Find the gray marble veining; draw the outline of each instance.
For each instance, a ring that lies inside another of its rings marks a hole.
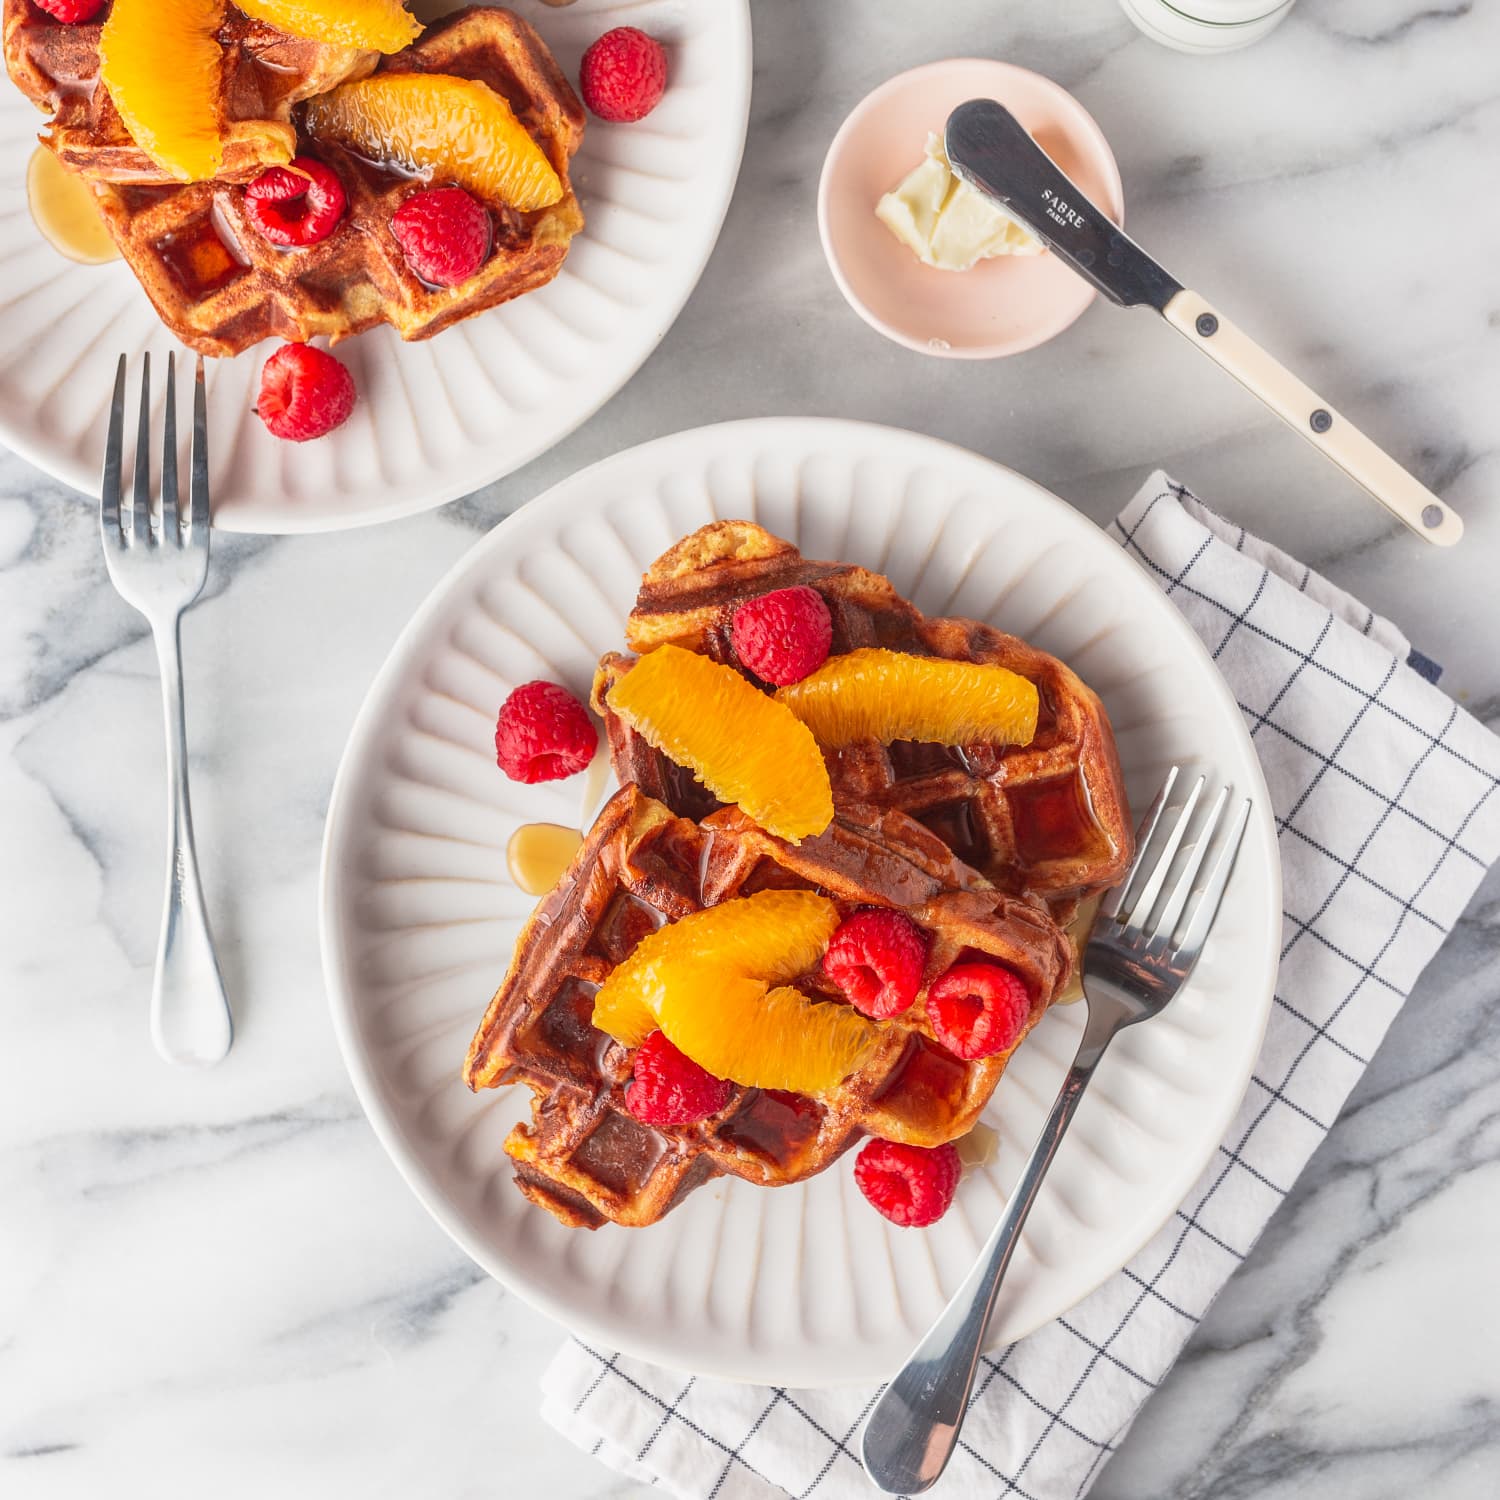
[[[358,1113],[327,1022],[316,945],[316,867],[323,815],[340,749],[364,690],[408,615],[479,532],[574,468],[663,431],[734,416],[800,411],[856,416],[926,430],[1006,461],[1105,521],[1154,463],[1398,620],[1479,716],[1500,726],[1500,599],[1491,576],[1500,536],[1500,202],[1485,188],[1500,146],[1500,6],[1415,0],[1306,0],[1266,43],[1222,58],[1184,58],[1138,36],[1111,1],[756,0],[756,94],[744,172],[718,249],[689,308],[630,386],[568,441],[518,473],[434,514],[337,537],[216,539],[209,589],[184,632],[196,813],[207,897],[237,1015],[236,1051],[212,1074],[170,1072],[150,1050],[145,1017],[159,900],[162,753],[154,663],[141,621],[106,587],[90,505],[13,458],[0,459],[0,1494],[31,1500],[90,1495],[491,1496],[545,1492],[559,1500],[636,1500],[645,1493],[576,1453],[536,1420],[535,1380],[559,1332],[472,1268],[407,1192]],[[1500,1490],[1500,1300],[1500,878],[1492,876],[1411,999],[1326,1143],[1094,1489],[1100,1500],[1492,1499]],[[1469,537],[1450,555],[1424,549],[1149,316],[1095,306],[1066,336],[1022,358],[980,366],[924,359],[883,342],[842,304],[822,263],[813,216],[817,172],[833,129],[867,89],[907,65],[960,53],[1005,56],[1074,88],[1115,145],[1133,233],[1463,510]]]

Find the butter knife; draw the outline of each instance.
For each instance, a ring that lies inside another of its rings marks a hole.
[[[1046,155],[1022,124],[998,102],[981,99],[961,104],[947,119],[945,148],[955,174],[992,198],[1110,300],[1124,307],[1149,306],[1230,374],[1414,532],[1435,545],[1452,546],[1464,533],[1461,518],[1445,503],[1201,296],[1178,282],[1109,219]]]

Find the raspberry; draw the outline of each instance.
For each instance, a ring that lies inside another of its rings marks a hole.
[[[908,1009],[917,996],[926,959],[927,941],[920,928],[901,912],[871,908],[856,913],[844,921],[834,933],[822,961],[824,972],[843,992],[855,1009],[872,1018],[890,1018]]]
[[[957,1149],[950,1142],[932,1149],[872,1139],[860,1152],[854,1167],[856,1185],[874,1208],[892,1222],[903,1227],[922,1227],[938,1221],[951,1205],[960,1176],[961,1164]]]
[[[1010,1049],[1021,1036],[1030,1013],[1030,999],[1023,981],[1011,970],[993,962],[973,961],[956,964],[931,984],[927,999],[927,1015],[938,1042],[963,1060],[989,1056]]]
[[[63,24],[77,24],[92,19],[102,7],[104,0],[34,0],[38,7]]]
[[[347,420],[357,399],[353,380],[345,366],[331,354],[307,344],[287,344],[270,356],[263,369],[256,411],[274,436],[292,441],[303,441],[321,437]]]
[[[588,768],[598,746],[598,733],[584,706],[560,685],[540,679],[518,687],[506,699],[499,712],[495,734],[497,763],[510,779],[528,784],[562,779]]]
[[[404,200],[391,219],[391,228],[411,269],[424,281],[436,287],[454,287],[473,275],[489,255],[493,229],[488,211],[462,187],[450,186],[416,190]]]
[[[832,640],[832,621],[827,605],[818,591],[804,585],[777,590],[747,601],[736,608],[731,621],[731,642],[738,660],[766,682],[779,686],[796,683],[823,664],[828,656]]]
[[[689,1124],[715,1115],[729,1104],[733,1094],[732,1084],[711,1074],[678,1050],[659,1029],[648,1035],[635,1054],[633,1078],[624,1095],[627,1111],[644,1124],[659,1126]]]
[[[665,90],[667,71],[666,52],[660,43],[637,28],[627,26],[614,29],[599,37],[585,52],[580,67],[580,92],[588,108],[599,118],[613,122],[633,122],[642,119],[657,106]]]
[[[331,234],[344,213],[346,197],[342,183],[330,167],[313,157],[298,155],[289,165],[270,167],[244,188],[246,214],[266,241],[280,247],[295,248],[316,244]]]

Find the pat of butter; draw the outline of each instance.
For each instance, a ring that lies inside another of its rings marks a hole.
[[[895,188],[880,199],[875,213],[894,235],[928,265],[950,271],[966,271],[982,259],[1005,255],[1038,255],[1045,247],[993,200],[969,187],[953,173],[942,143],[936,134],[929,134],[924,160]]]

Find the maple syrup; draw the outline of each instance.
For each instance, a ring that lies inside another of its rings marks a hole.
[[[722,1126],[720,1135],[726,1143],[752,1152],[783,1168],[792,1168],[816,1138],[823,1113],[816,1103],[806,1097],[781,1091],[760,1091],[752,1096],[746,1106]]]
[[[974,1125],[968,1133],[957,1140],[956,1146],[960,1160],[965,1171],[981,1168],[992,1163],[997,1158],[999,1137],[994,1127],[981,1122]]]
[[[665,919],[660,911],[626,892],[620,892],[613,900],[600,921],[589,945],[588,952],[616,965],[625,960],[643,938],[661,927]]]
[[[520,826],[508,842],[506,854],[510,875],[520,889],[528,895],[541,896],[551,891],[568,868],[583,842],[583,835],[574,829],[548,823],[533,823]]]
[[[1069,1004],[1083,998],[1084,992],[1082,984],[1082,956],[1095,922],[1103,896],[1102,892],[1089,897],[1082,902],[1074,918],[1066,926],[1065,933],[1074,952],[1075,959],[1074,970],[1068,982],[1056,996],[1053,1004]]]
[[[218,230],[214,218],[210,215],[180,232],[164,237],[158,246],[164,263],[187,294],[200,299],[221,289],[245,273],[247,266],[234,252]]]
[[[597,1127],[579,1146],[573,1158],[574,1165],[591,1176],[600,1186],[623,1197],[634,1198],[640,1193],[670,1147],[670,1140],[659,1132],[611,1109],[603,1115]]]
[[[1018,857],[1025,867],[1055,858],[1102,853],[1107,841],[1095,817],[1083,777],[1076,773],[1016,787],[1009,796]]]
[[[535,1035],[552,1053],[574,1065],[570,1070],[584,1082],[610,1076],[610,1054],[618,1045],[611,1037],[594,1026],[592,1022],[597,986],[576,977],[565,981],[554,1001],[545,1008],[535,1023]]]
[[[27,199],[32,218],[42,235],[61,255],[81,264],[104,264],[119,257],[119,252],[107,229],[85,180],[67,169],[47,147],[37,146],[29,160],[26,177]]]
[[[917,1032],[908,1038],[901,1058],[889,1082],[876,1098],[893,1111],[921,1126],[936,1126],[948,1123],[961,1106],[968,1077],[967,1065]]]

